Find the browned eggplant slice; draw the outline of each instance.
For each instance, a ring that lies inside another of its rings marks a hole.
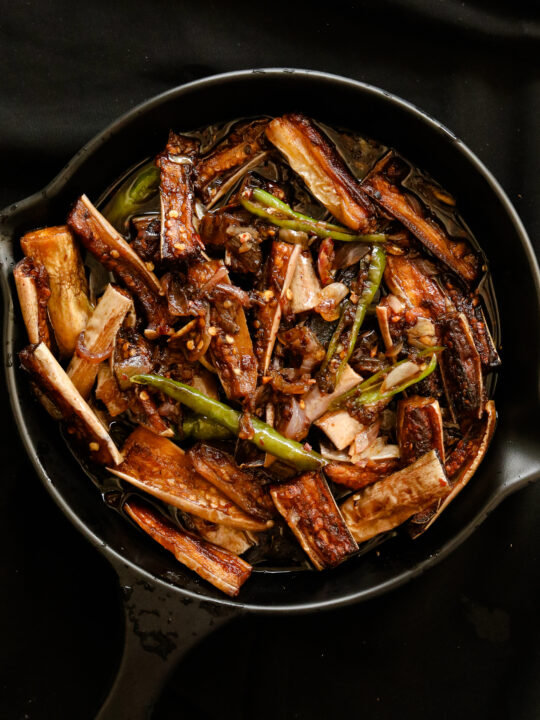
[[[376,165],[362,182],[362,190],[376,201],[388,212],[405,225],[425,246],[425,247],[470,285],[479,277],[479,258],[464,239],[452,239],[437,220],[429,215],[416,196],[409,193],[401,186],[401,181],[410,170],[410,166],[393,151],[389,151]]]
[[[165,152],[157,157],[156,163],[160,170],[161,231],[160,254],[163,262],[191,261],[201,259],[204,247],[193,225],[193,170],[197,155],[199,144],[197,140],[170,132]]]
[[[96,399],[100,400],[105,406],[109,415],[115,417],[123,413],[129,408],[130,402],[120,389],[115,376],[108,362],[100,364],[98,369],[97,380],[95,392]]]
[[[217,296],[211,303],[210,316],[211,326],[206,330],[210,335],[210,355],[228,399],[240,399],[252,396],[256,389],[257,377],[257,366],[251,338],[247,324],[244,310],[241,304],[235,300],[233,295],[222,297]],[[226,269],[220,261],[210,261],[189,267],[189,281],[200,290],[220,272],[221,277],[218,283],[232,287]]]
[[[452,301],[457,311],[464,313],[467,318],[476,347],[481,359],[482,365],[486,371],[492,370],[500,366],[501,361],[494,344],[482,307],[480,298],[477,292],[469,294],[462,292],[460,288],[451,279],[445,278],[444,283],[445,290]]]
[[[68,432],[71,428],[79,441],[87,444],[90,458],[100,463],[118,465],[122,460],[122,456],[112,440],[94,413],[75,387],[70,379],[44,343],[25,348],[18,354],[23,368],[29,372],[32,378],[39,388],[58,409],[68,425]]]
[[[484,387],[481,363],[467,319],[463,313],[448,313],[440,318],[438,324],[441,337],[441,342],[445,349],[440,358],[440,367],[446,394],[451,411],[456,422],[463,423],[473,418],[481,418],[484,407]]]
[[[260,372],[265,375],[269,367],[282,315],[282,306],[284,302],[294,274],[297,262],[302,250],[301,246],[279,241],[273,241],[265,271],[264,289],[260,293],[261,303],[255,312],[254,325],[255,329],[254,338],[255,351],[258,361]]]
[[[494,402],[490,400],[485,404],[485,412],[481,419],[472,423],[464,436],[458,443],[449,455],[445,464],[445,468],[449,481],[449,487],[445,495],[425,511],[411,518],[409,525],[409,531],[412,537],[417,537],[427,530],[448,505],[465,486],[474,474],[484,457],[493,435],[496,423],[496,411]]]
[[[87,250],[108,270],[114,273],[116,277],[138,300],[146,316],[148,324],[145,334],[150,340],[172,332],[171,321],[160,282],[124,239],[92,204],[84,194],[76,202],[68,218],[68,224],[77,235]]]
[[[161,437],[174,437],[174,431],[164,419],[160,415],[153,397],[144,388],[136,388],[135,392],[137,400],[132,407],[132,412],[138,423]]]
[[[258,157],[264,149],[265,140],[264,132],[269,120],[263,119],[247,123],[242,123],[233,128],[230,134],[208,155],[197,162],[196,189],[200,192],[205,203],[215,200],[225,181],[235,169],[244,166],[252,161],[254,157]]]
[[[220,490],[235,503],[249,514],[262,520],[270,520],[276,514],[274,505],[268,491],[268,486],[263,484],[255,473],[239,468],[232,457],[227,453],[215,447],[202,443],[198,443],[190,449],[188,454],[197,472]]]
[[[61,357],[71,357],[75,349],[79,335],[84,329],[92,312],[92,306],[88,297],[88,287],[83,264],[77,243],[67,226],[55,226],[29,232],[21,238],[21,246],[25,255],[33,259],[35,264],[44,266],[48,275],[51,296],[48,301],[48,311]]]
[[[324,478],[320,472],[306,472],[290,481],[272,486],[271,492],[275,505],[295,535],[317,570],[336,566],[357,550],[357,545],[347,527]]]
[[[212,213],[206,213],[201,220],[199,228],[201,238],[205,245],[225,249],[225,263],[231,272],[246,274],[258,275],[262,267],[263,257],[260,244],[263,239],[257,226],[252,223],[254,217],[245,211],[235,211],[235,213],[225,210],[219,210]]]
[[[425,271],[425,263],[422,259],[388,255],[384,275],[384,280],[391,292],[404,302],[408,308],[422,308],[426,317],[435,318],[449,310],[445,296],[437,284]]]
[[[161,221],[158,215],[144,215],[131,219],[136,232],[136,236],[130,244],[132,248],[142,260],[156,266],[160,264],[161,260],[160,249]]]
[[[119,387],[123,392],[133,387],[130,379],[133,375],[151,373],[155,368],[154,355],[154,349],[151,343],[134,329],[122,327],[117,333],[115,347],[112,358],[112,367]]]
[[[155,434],[146,428],[139,427],[129,435],[123,450],[125,461],[111,472],[142,490],[179,509],[212,522],[254,531],[264,530],[273,523],[261,521],[247,514],[232,502],[220,490],[196,473],[190,460],[183,450],[169,440]]]
[[[448,483],[445,472],[434,449],[414,463],[359,491],[346,500],[341,507],[344,518],[356,542],[363,542],[379,534],[390,530],[400,525],[413,515],[426,509],[448,492]]]
[[[445,459],[443,424],[439,402],[434,398],[415,395],[407,398],[401,398],[398,403],[397,414],[397,435],[401,459],[405,465],[409,465],[431,450],[436,450],[443,464]]]
[[[251,532],[232,527],[214,523],[207,521],[195,516],[184,514],[183,519],[187,528],[197,533],[203,539],[211,543],[227,550],[237,555],[241,555],[250,548],[257,544],[256,535]]]
[[[342,462],[332,462],[325,466],[324,471],[329,479],[338,484],[357,490],[363,487],[374,483],[395,472],[400,467],[400,461],[396,458],[381,460],[368,460],[361,465]]]
[[[252,569],[249,564],[229,551],[207,542],[193,534],[182,530],[147,504],[138,499],[132,498],[124,503],[124,508],[128,515],[150,536],[173,554],[179,562],[183,564],[220,590],[233,597],[237,595],[243,583],[249,578]]]
[[[67,369],[67,374],[83,398],[88,398],[97,375],[99,364],[107,353],[112,353],[117,333],[127,313],[132,306],[132,299],[126,292],[113,285],[109,284],[100,299],[80,339],[73,357]]]
[[[336,218],[350,228],[363,232],[374,231],[377,223],[373,206],[360,185],[350,173],[331,141],[320,132],[310,119],[300,114],[289,114],[271,121],[266,131],[267,138],[284,154],[294,171],[300,175],[312,193],[332,214]]]
[[[44,343],[51,349],[51,337],[48,320],[47,306],[51,293],[49,283],[48,274],[43,264],[35,263],[30,257],[26,257],[15,266],[13,273],[20,305],[30,344]]]

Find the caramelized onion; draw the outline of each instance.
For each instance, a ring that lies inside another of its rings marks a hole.
[[[91,352],[84,344],[84,330],[78,336],[77,344],[75,350],[75,354],[92,364],[98,364],[109,358],[111,356],[114,346],[112,345],[107,349],[100,353]]]

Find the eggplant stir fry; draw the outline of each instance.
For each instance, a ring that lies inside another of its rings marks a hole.
[[[171,132],[164,150],[129,173],[95,206],[85,194],[75,201],[64,225],[33,230],[20,239],[24,256],[13,273],[30,344],[18,354],[38,400],[63,429],[81,458],[105,478],[121,512],[190,569],[228,595],[236,595],[256,564],[329,569],[401,527],[413,538],[423,533],[470,480],[489,446],[496,419],[489,374],[501,364],[490,332],[480,289],[489,279],[484,259],[448,192],[394,151],[363,138],[329,128],[297,113],[280,117],[241,121],[185,134]]]

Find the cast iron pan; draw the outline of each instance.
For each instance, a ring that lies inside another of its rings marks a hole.
[[[469,149],[446,128],[407,102],[375,87],[319,72],[273,69],[230,73],[197,81],[164,93],[132,110],[87,144],[45,190],[5,210],[0,217],[2,280],[5,301],[3,342],[7,383],[14,415],[27,450],[43,483],[66,515],[107,558],[116,569],[123,592],[126,620],[125,650],[115,683],[100,713],[101,720],[146,718],[170,669],[198,638],[231,616],[246,612],[288,613],[327,609],[370,598],[396,587],[423,572],[463,542],[506,495],[540,477],[540,398],[540,274],[529,239],[512,205],[494,178]],[[69,207],[83,191],[93,200],[133,163],[160,150],[170,128],[180,131],[243,116],[281,113],[298,109],[331,125],[348,127],[398,149],[414,164],[425,169],[457,198],[459,208],[488,256],[499,305],[503,362],[495,397],[500,421],[491,447],[474,480],[429,531],[417,541],[396,537],[380,546],[378,556],[373,553],[351,560],[331,572],[255,572],[235,601],[225,597],[177,563],[172,556],[109,509],[66,447],[57,426],[32,399],[27,380],[19,369],[16,353],[27,343],[11,276],[13,266],[20,257],[19,236],[35,227],[63,223]],[[520,312],[516,306],[518,288]]]

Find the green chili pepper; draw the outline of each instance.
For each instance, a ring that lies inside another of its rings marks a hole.
[[[126,220],[137,212],[139,208],[150,200],[159,191],[160,171],[152,160],[143,166],[130,183],[122,185],[119,190],[115,193],[105,208],[104,214],[108,221],[117,229],[123,233]]]
[[[264,219],[270,223],[288,229],[305,232],[310,235],[316,235],[323,238],[329,237],[340,241],[361,241],[375,243],[386,241],[386,235],[382,233],[377,233],[362,235],[356,234],[338,225],[318,220],[294,211],[291,207],[271,194],[259,188],[251,190],[251,196],[243,195],[240,200],[244,208],[253,214]]]
[[[174,399],[188,407],[194,412],[205,417],[227,429],[238,437],[240,426],[240,421],[243,413],[207,396],[190,386],[158,375],[136,375],[131,378],[132,382],[150,386],[160,390]],[[286,438],[264,422],[255,417],[251,417],[251,423],[255,433],[251,441],[262,450],[277,457],[301,471],[315,470],[324,466],[326,462],[322,456],[311,450],[307,450],[302,444]]]
[[[367,273],[362,292],[355,306],[350,297],[346,302],[337,327],[330,341],[325,359],[321,367],[319,374],[322,389],[326,392],[333,391],[354,350],[360,329],[364,320],[368,308],[372,302],[382,280],[386,262],[386,256],[381,247],[375,246],[371,250],[369,263]],[[354,309],[354,316],[351,326],[347,324]]]
[[[232,433],[225,427],[203,416],[191,416],[184,419],[182,423],[182,433],[184,438],[193,438],[199,440],[226,440],[233,437]]]
[[[374,404],[382,401],[388,400],[395,395],[405,390],[412,385],[417,383],[424,379],[434,371],[437,365],[437,353],[445,349],[440,347],[435,347],[418,354],[424,356],[430,353],[431,357],[429,362],[422,370],[419,366],[419,374],[401,384],[383,393],[381,391],[381,387],[385,377],[389,374],[390,371],[402,364],[409,361],[408,358],[379,371],[363,382],[351,390],[337,398],[331,403],[331,409],[336,410],[347,405],[352,408],[362,406]]]

